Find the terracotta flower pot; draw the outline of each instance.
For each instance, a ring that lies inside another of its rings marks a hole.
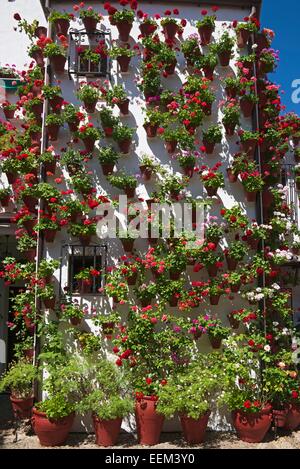
[[[34,114],[37,119],[39,119],[43,111],[43,103],[37,103],[39,104],[34,104],[31,108],[32,113]]]
[[[169,75],[173,75],[175,71],[175,66],[176,68],[177,61],[175,60],[172,64],[168,65],[165,66],[165,72]]]
[[[126,140],[118,141],[118,143],[119,149],[122,154],[128,154],[130,150],[131,143],[131,139],[124,139]]]
[[[213,31],[214,31],[214,29],[208,26],[201,26],[198,30],[200,37],[201,41],[201,45],[206,45],[210,44]]]
[[[204,186],[206,190],[209,197],[212,197],[217,195],[218,188],[216,187],[212,187]]]
[[[60,96],[55,96],[54,98],[50,99],[49,98],[49,103],[53,111],[57,113],[60,113],[62,104],[63,104],[64,99]]]
[[[239,284],[231,285],[230,286],[231,292],[234,293],[238,293],[240,289],[241,283],[237,283]]]
[[[56,299],[55,297],[53,298],[43,299],[43,302],[46,309],[52,309],[52,311],[55,307]]]
[[[225,89],[227,97],[231,99],[235,99],[237,95],[237,89],[233,87],[226,87]]]
[[[233,136],[235,132],[236,125],[234,124],[223,124],[226,131],[226,134],[229,136]]]
[[[300,424],[300,406],[296,404],[289,404],[288,408],[288,412],[286,416],[286,420],[284,428],[292,431],[297,429]]]
[[[70,132],[76,132],[78,129],[80,121],[78,117],[74,122],[68,122],[68,125]]]
[[[29,133],[30,135],[32,145],[40,145],[41,141],[41,132],[31,132]]]
[[[6,207],[8,207],[10,201],[10,197],[9,195],[4,197],[0,200],[0,202],[1,206],[5,208]]]
[[[57,230],[55,229],[45,229],[44,232],[45,241],[49,243],[55,242],[54,241],[56,236]]]
[[[116,444],[119,436],[122,422],[122,418],[118,418],[110,420],[103,420],[98,418],[97,416],[93,415],[93,422],[95,431],[96,441],[97,445],[106,447],[113,446]]]
[[[124,73],[128,72],[129,66],[131,59],[132,58],[125,55],[122,56],[118,56],[117,59],[117,61],[119,65],[121,72]]]
[[[225,255],[228,268],[229,271],[235,271],[237,269],[238,261],[234,259],[227,255]]]
[[[180,298],[178,298],[174,295],[170,298],[169,299],[169,303],[170,307],[177,307],[179,299]]]
[[[59,18],[54,21],[54,23],[57,35],[59,36],[60,35],[67,36],[69,27],[70,26],[70,22],[68,19],[60,18]]]
[[[101,167],[102,169],[103,175],[107,176],[112,173],[115,165],[114,163],[101,163]]]
[[[204,440],[210,414],[210,410],[206,414],[198,419],[194,419],[184,415],[180,415],[180,419],[184,437],[185,441],[190,445],[202,443]]]
[[[26,399],[18,398],[13,397],[11,394],[10,399],[12,405],[13,413],[15,417],[15,418],[23,420],[28,419],[31,417],[32,410],[34,401],[34,397],[24,398]]]
[[[248,237],[247,239],[247,243],[250,247],[253,250],[257,250],[259,245],[259,239],[251,238],[253,237]]]
[[[97,102],[97,100],[96,100],[92,102],[90,102],[84,101],[84,106],[85,110],[89,113],[94,113],[95,111],[96,106]]]
[[[251,34],[248,30],[244,29],[240,29],[237,34],[237,43],[239,48],[243,48],[246,47],[250,38]]]
[[[190,178],[192,178],[194,173],[194,167],[185,167],[183,168],[184,174],[184,175]]]
[[[126,99],[126,100],[122,102],[117,104],[118,108],[119,107],[121,114],[126,115],[130,114],[129,113],[129,99]]]
[[[253,139],[248,140],[243,142],[241,142],[241,150],[246,153],[247,153],[249,157],[253,158],[254,156],[257,144],[257,141]]]
[[[36,62],[36,64],[42,68],[44,67],[44,56],[42,50],[38,50],[32,53],[32,57]]]
[[[30,196],[23,196],[23,201],[25,205],[30,212],[35,213],[36,211],[36,206],[39,200],[34,197]]]
[[[247,201],[250,202],[254,202],[256,201],[257,191],[251,192],[245,191]]]
[[[7,120],[12,119],[14,118],[15,110],[6,108],[4,106],[3,110],[5,117]]]
[[[151,35],[157,28],[156,26],[148,23],[143,23],[141,24],[140,24],[139,28],[141,32],[141,34],[145,37],[147,37]]]
[[[44,163],[44,168],[46,173],[50,173],[54,174],[56,170],[56,161],[52,161],[54,162],[48,162]]]
[[[210,295],[210,304],[215,306],[219,304],[220,296],[221,295]]]
[[[129,187],[128,188],[124,188],[124,191],[127,197],[130,198],[134,198],[135,194],[135,188]]]
[[[39,39],[43,37],[46,37],[47,35],[47,28],[43,26],[38,26],[35,30],[35,37],[39,38]]]
[[[177,24],[173,23],[169,23],[163,26],[163,32],[167,40],[174,40],[175,37],[178,31],[178,27]]]
[[[208,333],[208,337],[211,345],[213,349],[219,349],[221,346],[222,342],[222,338],[214,337],[209,334]]]
[[[70,431],[73,424],[75,414],[72,414],[66,417],[56,420],[47,418],[45,412],[40,412],[33,408],[32,425],[41,445],[44,446],[59,446],[63,445],[66,441],[68,437]]]
[[[287,416],[288,412],[288,408],[284,408],[286,409],[279,410],[277,409],[273,409],[273,417],[274,423],[277,428],[284,428],[286,424]]]
[[[233,172],[232,168],[227,168],[226,173],[227,171],[227,176],[230,183],[236,183],[238,178],[238,176]]]
[[[80,243],[84,246],[86,246],[90,244],[91,240],[91,235],[83,235],[79,236]]]
[[[246,98],[242,98],[244,99],[240,99],[240,107],[244,117],[247,118],[251,117],[254,109],[254,102]]]
[[[147,181],[151,179],[152,173],[152,168],[147,167],[147,166],[142,165],[139,167],[142,176],[145,181]]]
[[[29,261],[34,261],[36,256],[36,249],[30,249],[28,250],[23,252],[24,257]]]
[[[132,23],[130,23],[127,21],[120,21],[115,24],[118,30],[119,34],[119,39],[123,42],[128,42],[130,33],[132,28]]]
[[[50,141],[57,141],[58,137],[59,129],[60,129],[60,125],[58,124],[51,124],[46,127],[47,131],[47,135],[48,135]]]
[[[114,131],[113,127],[103,127],[103,130],[105,134],[106,139],[107,138],[111,138],[113,133],[113,129]]]
[[[54,72],[59,74],[64,72],[65,65],[66,61],[66,57],[63,55],[58,55],[50,58],[50,62],[52,69],[53,67]]]
[[[134,239],[130,239],[122,238],[121,240],[123,247],[125,251],[125,252],[130,253],[133,251],[134,243]]]
[[[76,326],[80,324],[81,324],[82,319],[80,318],[75,317],[71,317],[70,319],[70,323],[74,326]]]
[[[136,273],[138,272],[134,272],[130,275],[127,275],[126,278],[126,280],[129,286],[132,286],[136,284],[138,274]]]
[[[77,284],[78,282],[78,289],[80,293],[84,294],[89,293],[91,292],[91,288],[92,282],[90,280],[78,279]]]
[[[177,145],[178,142],[175,140],[173,141],[165,141],[165,144],[167,152],[170,154],[174,153],[176,151]]]
[[[251,443],[258,443],[262,442],[269,429],[271,425],[272,417],[272,411],[270,405],[260,412],[256,413],[248,413],[240,411],[233,411],[232,414],[233,425],[238,435],[239,439],[246,442]]]
[[[137,401],[135,407],[135,411],[137,427],[137,432],[140,445],[147,445],[151,446],[159,443],[160,437],[161,432],[164,421],[164,417],[156,412],[156,401],[152,400],[150,396],[144,396],[141,400]]]
[[[218,271],[218,267],[215,265],[210,265],[206,266],[206,267],[209,277],[214,278],[217,276]]]
[[[240,321],[236,319],[231,315],[233,314],[228,314],[227,317],[229,321],[230,325],[233,328],[231,329],[235,329],[235,330],[239,328],[240,322]]]
[[[85,30],[87,33],[91,33],[95,32],[98,23],[98,19],[91,17],[86,17],[82,19],[82,21],[84,25]]]
[[[157,131],[159,126],[157,125],[153,125],[149,123],[147,123],[143,125],[143,126],[146,132],[148,138],[153,138],[157,136]]]
[[[30,349],[25,349],[24,352],[25,359],[26,358],[30,360],[32,360],[34,356],[34,348],[28,348]]]
[[[94,145],[96,140],[92,137],[81,137],[82,140],[86,150],[88,153],[92,153],[94,149]]]
[[[19,177],[19,175],[17,173],[7,172],[5,173],[9,184],[11,184],[11,185],[15,183]]]
[[[230,61],[231,57],[231,53],[230,51],[226,51],[218,54],[220,64],[222,67],[226,67],[229,66]]]
[[[208,67],[203,67],[203,72],[205,77],[211,81],[213,81],[214,70],[215,70],[214,68],[210,67],[206,66]]]

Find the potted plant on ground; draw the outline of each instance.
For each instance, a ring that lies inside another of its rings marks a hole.
[[[33,388],[33,384],[38,375],[36,367],[28,361],[24,360],[20,360],[11,364],[7,372],[2,375],[0,382],[0,392],[7,390],[11,392],[10,399],[15,417],[21,419],[28,419],[30,418],[34,400]]]
[[[115,165],[117,162],[119,158],[119,154],[111,147],[101,147],[99,150],[98,156],[98,160],[101,165],[102,170],[104,175],[106,176],[112,173]]]
[[[218,189],[224,187],[224,177],[222,173],[218,171],[218,169],[220,165],[216,164],[213,168],[209,168],[203,169],[200,175],[200,179],[202,182],[209,196],[210,197],[215,196],[217,193]]]
[[[129,100],[126,92],[122,85],[115,85],[112,89],[108,90],[106,94],[106,100],[108,104],[112,106],[116,104],[119,108],[122,114],[124,115],[128,115],[129,111]]]
[[[61,126],[63,125],[63,118],[58,114],[53,113],[55,114],[49,114],[46,118],[45,124],[46,126],[48,136],[50,141],[57,141],[60,127]]]
[[[212,33],[213,33],[215,29],[215,24],[216,18],[215,14],[210,16],[204,15],[203,19],[196,22],[196,26],[198,30],[201,40],[201,45],[205,46],[206,45],[210,44],[211,40]]]
[[[68,35],[68,31],[70,23],[70,16],[68,12],[62,11],[52,10],[49,16],[49,21],[54,24],[56,30],[57,36],[61,35],[66,36]]]
[[[211,355],[204,359],[198,354],[196,360],[187,366],[185,370],[168,378],[165,384],[159,388],[158,397],[157,412],[168,418],[174,417],[178,413],[180,417],[183,433],[185,440],[189,445],[200,444],[204,441],[208,421],[210,414],[211,402],[216,395],[219,387],[217,370],[219,357]]]
[[[120,11],[116,10],[110,17],[111,24],[115,25],[117,28],[119,33],[119,37],[120,41],[127,43],[129,39],[129,35],[131,30],[135,15],[133,11],[125,9],[124,9]]]
[[[228,32],[224,32],[220,39],[217,43],[212,46],[212,50],[217,53],[221,66],[225,67],[228,66],[232,55],[233,49],[235,43],[234,39],[230,36]]]
[[[94,113],[95,112],[95,108],[99,98],[99,89],[94,86],[87,84],[83,84],[79,89],[77,93],[77,97],[82,101],[83,101],[86,111],[90,113]]]
[[[48,43],[43,50],[44,56],[48,58],[49,58],[51,66],[52,66],[55,72],[59,74],[64,72],[64,69],[66,61],[66,47],[65,45],[61,45],[51,42],[53,43]]]
[[[98,128],[94,127],[92,123],[87,123],[89,124],[83,125],[81,126],[76,134],[83,142],[86,150],[88,153],[92,153],[94,149],[96,141],[102,138],[103,134],[102,133]]]
[[[119,64],[121,72],[123,73],[127,73],[129,68],[129,66],[131,59],[135,54],[135,52],[128,47],[121,47],[115,46],[111,49],[110,49],[108,53],[111,58],[117,60],[118,64]]]
[[[134,133],[134,129],[131,128],[126,125],[123,125],[119,124],[114,128],[112,136],[113,138],[118,144],[120,152],[124,154],[128,154],[129,153],[132,140],[132,137]]]
[[[223,114],[223,119],[222,121],[226,131],[226,134],[230,136],[234,135],[235,129],[238,124],[239,126],[240,116],[240,112],[239,107],[236,102],[235,100],[230,100],[225,103],[223,110],[224,116]]]
[[[82,113],[80,111],[79,107],[74,106],[72,103],[68,103],[70,104],[65,105],[63,111],[63,115],[64,121],[68,124],[70,132],[75,132],[77,131],[82,117]]]
[[[108,180],[111,185],[119,189],[123,189],[125,192],[128,198],[133,198],[135,194],[135,190],[137,186],[137,180],[135,176],[127,175],[127,174],[123,172],[118,172],[120,173],[108,176]]]
[[[206,153],[210,155],[214,152],[215,145],[221,143],[222,139],[222,133],[219,125],[212,125],[205,131],[203,131],[203,145],[204,143]]]
[[[83,396],[78,405],[78,411],[83,414],[87,412],[92,412],[94,426],[96,437],[96,444],[100,446],[109,447],[115,445],[117,442],[121,427],[122,419],[130,413],[133,409],[133,399],[129,397],[128,392],[126,392],[124,378],[123,374],[119,371],[115,365],[107,360],[102,359],[96,364],[89,364],[89,373],[90,378],[86,380],[86,389],[83,394]]]

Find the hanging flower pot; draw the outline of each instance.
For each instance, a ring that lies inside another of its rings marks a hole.
[[[112,173],[115,165],[114,163],[101,163],[101,166],[103,174],[104,175],[106,176]]]
[[[97,27],[98,21],[96,18],[85,16],[87,17],[82,18],[82,20],[85,30],[88,34],[91,33],[95,32],[95,31]]]
[[[212,187],[204,186],[206,190],[209,197],[212,197],[217,195],[218,188],[216,187]]]
[[[214,69],[213,67],[209,67],[207,66],[202,68],[203,70],[204,76],[211,81],[213,81]]]
[[[0,203],[3,208],[9,207],[8,206],[10,202],[10,195],[6,195],[8,196],[4,196],[0,199]]]
[[[49,229],[45,229],[44,232],[45,241],[49,243],[50,243],[54,242],[56,235],[57,231],[56,229],[52,229],[48,228]]]
[[[170,307],[177,307],[179,299],[180,298],[178,298],[174,295],[170,298],[169,299],[169,303]]]
[[[238,176],[234,173],[232,168],[227,168],[226,173],[227,171],[227,176],[230,183],[236,183],[238,178]]]
[[[157,131],[159,127],[157,124],[154,125],[150,123],[145,123],[143,126],[146,132],[148,138],[153,138],[157,136]]]
[[[237,88],[233,87],[227,86],[225,89],[226,94],[229,99],[235,99],[237,96]]]
[[[194,167],[184,167],[184,175],[190,178],[192,178],[194,173]]]
[[[51,107],[54,112],[58,112],[59,113],[61,109],[62,103],[63,105],[64,99],[60,96],[56,96],[51,99],[49,99],[49,103]]]
[[[15,184],[16,180],[17,182],[18,177],[19,177],[17,173],[7,172],[5,172],[7,179],[9,184]]]
[[[130,33],[132,28],[132,23],[125,20],[121,21],[119,21],[115,24],[117,28],[119,33],[119,37],[122,42],[128,42]]]
[[[54,162],[48,162],[44,163],[45,172],[47,173],[51,173],[54,174],[56,169],[56,161],[52,161]]]
[[[86,136],[87,137],[81,137],[82,140],[86,150],[88,153],[92,153],[93,152],[96,139],[94,137],[90,137]]]
[[[83,235],[79,236],[80,243],[84,246],[88,246],[90,244],[91,240],[91,235]]]
[[[253,250],[257,250],[259,245],[259,239],[256,239],[252,237],[248,237],[247,239],[247,243],[250,247]]]
[[[125,252],[130,253],[133,251],[134,243],[134,239],[126,238],[121,238],[121,240],[123,247],[125,251]]]
[[[59,129],[60,129],[60,125],[58,124],[49,124],[51,125],[47,125],[47,134],[49,138],[50,141],[57,141],[58,137]]]
[[[230,312],[227,316],[228,319],[231,327],[233,328],[231,329],[235,329],[235,330],[239,328],[240,322],[240,321],[235,318],[234,317]]]
[[[136,284],[137,278],[137,274],[138,276],[137,272],[133,272],[132,274],[126,275],[126,280],[129,286],[132,286]]]
[[[94,113],[95,111],[96,105],[98,100],[94,100],[96,101],[84,101],[84,106],[85,110],[89,113]]]
[[[56,299],[55,297],[53,298],[44,298],[43,301],[44,305],[46,309],[52,309],[52,311],[55,307]]]
[[[145,37],[147,37],[154,33],[157,28],[157,26],[148,22],[143,22],[145,23],[140,24],[139,28],[141,32],[141,34]]]
[[[247,96],[245,96],[240,99],[240,107],[244,117],[247,118],[251,117],[254,109],[254,104],[253,100],[247,98]]]
[[[253,158],[254,156],[257,144],[257,141],[254,139],[250,139],[240,143],[242,152],[246,152],[249,157]]]
[[[180,419],[184,437],[185,440],[189,445],[200,444],[204,441],[209,418],[210,414],[210,411],[207,411],[205,415],[204,415],[198,419],[194,419],[185,415],[180,415]]]
[[[38,203],[38,199],[32,196],[28,196],[26,195],[22,198],[25,205],[30,212],[35,213],[36,211],[36,206]]]
[[[164,421],[164,417],[156,412],[156,398],[149,396],[143,396],[140,400],[136,401],[135,410],[136,419],[137,427],[137,431],[139,443],[143,445],[147,445],[151,446],[159,443],[160,437],[161,432]]]
[[[7,120],[12,119],[14,118],[15,110],[16,109],[11,109],[8,107],[3,107],[3,110],[5,117]]]
[[[29,249],[31,250],[23,251],[24,258],[25,257],[28,261],[32,261],[31,262],[35,260],[36,254],[36,249]]]
[[[288,410],[287,406],[285,409],[278,410],[273,408],[273,417],[274,423],[277,428],[281,428],[285,427],[287,418]]]
[[[16,419],[18,419],[25,420],[30,418],[31,416],[34,401],[34,397],[24,398],[17,398],[12,395],[11,394],[10,399],[14,415]]]
[[[58,419],[48,419],[45,413],[33,408],[32,425],[41,445],[44,446],[59,446],[63,445],[66,441],[74,421],[74,414]]]
[[[106,138],[108,138],[112,137],[113,131],[113,127],[103,127],[103,130]]]
[[[80,122],[79,118],[78,118],[73,122],[68,122],[68,125],[70,132],[77,132],[78,130],[78,129]]]
[[[258,443],[262,442],[267,433],[270,428],[272,419],[272,411],[271,406],[266,406],[262,411],[255,413],[248,413],[241,411],[237,410],[232,412],[233,425],[236,431],[239,438],[243,441],[250,443]]]
[[[39,38],[39,39],[43,37],[46,37],[47,35],[47,28],[43,26],[38,26],[35,30],[35,37]]]
[[[50,63],[55,73],[63,73],[64,71],[66,61],[66,57],[63,55],[58,55],[50,57]]]
[[[206,267],[209,277],[214,278],[217,276],[218,270],[218,269],[217,265],[213,264],[214,265],[207,265]]]
[[[210,295],[210,304],[215,306],[219,304],[220,296],[221,295]]]
[[[129,187],[125,187],[124,190],[125,193],[128,198],[134,198],[135,194],[135,188]]]
[[[205,25],[207,26],[202,26],[198,28],[198,30],[200,37],[201,41],[201,45],[204,46],[210,44],[211,40],[212,34],[214,30],[212,27]]]
[[[285,425],[284,428],[288,430],[293,431],[297,429],[299,427],[300,423],[300,406],[296,404],[289,404],[288,407],[288,411],[286,417]]]
[[[32,58],[35,60],[37,65],[42,68],[44,67],[44,57],[43,53],[41,49],[37,50],[36,50],[31,53]]]
[[[119,108],[122,115],[128,115],[129,113],[129,99],[127,99],[121,102],[117,103],[117,105]]]
[[[227,267],[228,265],[228,270],[233,271],[235,271],[237,267],[238,263],[238,261],[232,258],[228,255],[224,256],[226,257]]]
[[[165,146],[168,153],[171,154],[175,152],[177,147],[177,143],[179,143],[175,140],[171,141],[165,141]]]
[[[169,75],[173,75],[175,71],[175,69],[177,62],[175,59],[173,63],[172,61],[172,64],[165,66],[165,72]]]
[[[32,361],[34,356],[34,348],[29,348],[24,350],[24,354],[25,358],[26,358]]]
[[[113,446],[117,443],[120,432],[122,422],[122,418],[119,418],[108,420],[99,419],[96,415],[93,415],[93,421],[95,432],[96,440],[96,444],[100,446],[109,447]]]
[[[77,280],[78,286],[78,291],[83,294],[90,293],[91,291],[91,286],[92,282],[88,279],[79,279]]]
[[[245,48],[247,45],[249,41],[251,34],[251,32],[250,31],[246,29],[240,28],[237,34],[237,43],[239,48]]]
[[[222,338],[213,336],[209,334],[208,333],[208,337],[211,345],[213,349],[220,349],[220,348],[222,344]]]
[[[247,201],[250,202],[256,202],[257,191],[251,192],[245,191]]]
[[[23,318],[25,325],[26,328],[31,335],[33,335],[35,327],[35,325],[33,321],[28,315],[27,313],[23,313]]]
[[[226,131],[226,134],[229,136],[233,136],[235,134],[235,130],[236,126],[235,124],[224,124],[224,127]]]
[[[129,68],[130,60],[131,62],[131,57],[125,56],[127,55],[117,56],[117,61],[119,65],[120,69],[122,73],[127,73]]]
[[[225,52],[218,53],[219,60],[222,67],[226,67],[229,66],[230,61],[231,57],[231,51],[223,51]]]
[[[123,140],[119,140],[118,143],[119,149],[122,154],[128,154],[130,150],[131,143],[131,139],[125,139]]]
[[[78,317],[72,317],[70,318],[70,322],[73,326],[77,326],[81,324],[82,319]]]
[[[179,271],[174,270],[170,270],[169,273],[170,279],[174,281],[179,280],[181,276],[181,272]]]
[[[38,119],[40,119],[40,117],[43,111],[43,103],[41,102],[36,104],[35,104],[31,106],[31,111],[35,116]]]
[[[41,137],[41,132],[37,131],[29,131],[29,133],[31,140],[32,145],[40,145]]]
[[[174,40],[175,37],[178,31],[178,25],[175,23],[171,22],[166,24],[163,26],[163,32],[167,40]]]
[[[231,292],[234,293],[238,293],[241,285],[241,283],[237,283],[239,284],[230,285]]]
[[[67,36],[69,27],[70,26],[70,22],[68,19],[64,18],[59,18],[55,19],[53,23],[54,23],[57,35],[57,36],[64,35],[62,36]]]
[[[147,166],[146,165],[142,165],[138,168],[140,168],[141,176],[142,174],[143,179],[147,181],[151,179],[152,174],[153,170]]]

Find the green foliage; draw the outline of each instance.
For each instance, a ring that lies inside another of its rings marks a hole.
[[[10,390],[12,396],[16,398],[25,399],[33,396],[33,383],[38,375],[36,367],[28,361],[23,360],[11,364],[9,370],[1,377],[0,384],[0,393],[6,390]]]

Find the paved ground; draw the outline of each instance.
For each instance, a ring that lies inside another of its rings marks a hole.
[[[264,443],[256,444],[249,444],[239,441],[234,434],[230,433],[212,432],[207,432],[206,442],[198,448],[215,449],[300,449],[300,429],[299,431],[291,433],[281,431],[277,439],[274,439],[274,434],[270,433],[267,437]],[[41,447],[36,436],[32,432],[30,426],[24,424],[15,432],[11,421],[0,421],[0,449],[40,449]],[[67,443],[63,448],[68,449],[72,449],[76,448],[83,449],[99,449],[99,446],[94,444],[94,435],[90,434],[84,434],[74,433],[69,436]],[[171,433],[164,433],[161,438],[161,443],[153,448],[158,449],[184,449],[188,448],[182,439],[181,434]],[[134,436],[122,433],[120,437],[118,445],[114,448],[125,449],[138,449],[142,447],[136,443]]]

